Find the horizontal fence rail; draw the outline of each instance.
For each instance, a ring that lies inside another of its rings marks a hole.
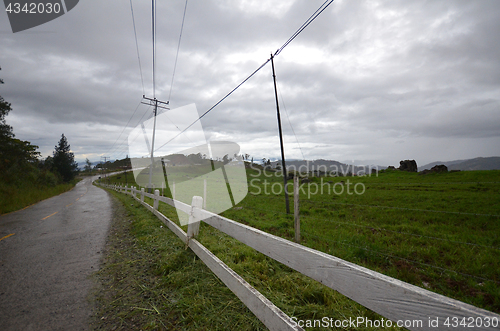
[[[138,201],[157,216],[168,228],[189,246],[192,250],[209,268],[254,314],[269,330],[304,330],[287,315],[241,277],[194,238],[196,233],[196,227],[199,226],[199,222],[191,222],[188,227],[188,233],[184,232],[180,227],[157,210],[158,202],[161,201],[186,213],[195,218],[199,215],[195,210],[199,210],[200,205],[194,208],[187,204],[165,197],[160,196],[157,189],[154,194],[146,193],[143,188],[139,191],[134,188],[124,188],[111,185],[99,184],[102,186],[110,188],[120,192],[129,193]],[[145,196],[155,200],[152,206],[143,201]],[[141,197],[136,197],[138,193]]]
[[[500,330],[500,315],[404,282],[330,255],[298,244],[226,218],[200,208],[201,204],[189,205],[157,194],[151,194],[131,188],[116,186],[102,185],[113,189],[130,194],[137,200],[140,193],[140,202],[149,209],[192,249],[209,268],[215,273],[270,330],[302,330],[290,318],[209,251],[194,238],[198,230],[199,222],[188,224],[188,235],[177,225],[157,210],[158,202],[163,202],[186,213],[196,220],[201,220],[224,233],[277,261],[337,291],[379,314],[395,322],[420,321],[411,325],[402,325],[411,330],[469,330],[473,324],[475,330]],[[144,202],[144,196],[154,200],[154,207]]]

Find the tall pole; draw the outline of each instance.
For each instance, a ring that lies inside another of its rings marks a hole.
[[[280,141],[281,152],[282,162],[282,166],[284,185],[285,196],[286,206],[286,213],[290,214],[289,199],[287,188],[287,174],[285,162],[284,148],[281,123],[279,105],[277,89],[276,77],[275,72],[274,61],[273,59],[274,57],[271,53],[271,59],[273,75],[274,85],[275,96],[277,112],[278,125]]]
[[[104,158],[104,166],[106,166],[107,160],[108,159],[110,159],[110,157],[105,157],[107,156],[102,157],[101,155],[101,158]],[[107,179],[109,185],[109,181],[106,171],[104,171],[105,182]]]
[[[153,48],[152,67],[153,89],[154,113],[154,122],[152,139],[151,152],[151,163],[149,171],[149,177],[148,192],[153,194],[152,181],[152,174],[154,162],[154,146],[155,136],[156,120],[158,104],[158,100],[156,98],[155,70],[156,48],[156,0],[152,0],[152,42]]]
[[[156,120],[158,109],[159,108],[167,110],[170,108],[166,107],[169,103],[169,101],[164,102],[160,101],[155,98],[151,99],[152,98],[148,98],[143,95],[143,99],[148,101],[147,102],[143,101],[141,103],[151,106],[154,106],[154,121],[152,137],[152,141],[151,148],[150,152],[151,164],[149,171],[149,179],[148,190],[152,189],[152,174],[154,162],[154,150],[155,136],[156,124]],[[151,193],[153,192],[148,192]]]
[[[154,98],[155,103],[154,114],[154,118],[153,133],[152,137],[151,154],[151,165],[149,171],[149,182],[148,189],[149,193],[152,193],[152,174],[154,162],[154,148],[155,136],[156,120],[158,104],[158,99]]]

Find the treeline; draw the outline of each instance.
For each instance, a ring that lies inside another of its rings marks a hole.
[[[12,126],[7,124],[6,117],[12,109],[10,104],[0,95],[0,213],[15,210],[62,192],[72,187],[78,169],[66,137],[63,134],[53,154],[42,161],[38,146],[16,138]]]

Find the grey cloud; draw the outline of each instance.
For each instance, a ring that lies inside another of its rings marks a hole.
[[[309,158],[368,159],[387,164],[407,153],[420,157],[443,156],[443,150],[453,139],[460,140],[462,145],[488,156],[499,155],[500,81],[500,3],[495,0],[477,2],[463,1],[355,1],[337,0],[275,59],[280,90],[283,126],[288,149],[293,157],[302,157],[295,140],[304,146],[303,151]],[[4,50],[0,55],[1,76],[6,82],[0,88],[0,94],[14,105],[14,111],[9,117],[19,138],[31,139],[47,151],[52,150],[63,128],[71,128],[75,135],[66,133],[78,159],[110,152],[112,157],[124,157],[127,153],[124,141],[131,127],[151,115],[151,109],[141,104],[132,117],[143,93],[139,70],[129,2],[86,0],[59,19],[25,32],[12,34],[5,20],[0,19],[0,41]],[[171,101],[172,108],[195,103],[200,114],[207,110],[268,58],[324,1],[299,0],[274,4],[281,10],[260,10],[269,4],[264,1],[254,7],[245,6],[226,0],[189,2]],[[278,156],[276,113],[270,64],[201,120],[209,137],[223,136],[245,146],[244,151],[256,156]],[[168,97],[184,4],[183,1],[158,2],[157,98],[164,100]],[[133,1],[146,96],[151,96],[151,41],[150,3]],[[455,148],[449,159],[465,159],[470,152]],[[123,129],[129,119],[129,128]]]

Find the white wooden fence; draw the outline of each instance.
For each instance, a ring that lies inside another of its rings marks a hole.
[[[410,330],[471,330],[500,330],[500,315],[435,293],[384,275],[319,251],[298,244],[242,224],[202,209],[202,198],[194,197],[192,206],[159,195],[158,189],[153,195],[137,189],[118,186],[100,185],[130,194],[158,217],[163,223],[189,246],[193,251],[238,297],[270,330],[303,330],[300,326],[225,264],[195,239],[198,232],[200,218],[206,223],[275,260],[339,292],[364,306],[393,321],[393,325],[401,324]],[[163,202],[190,215],[187,234],[177,225],[157,210],[159,202]],[[144,196],[153,199],[153,206],[144,202]]]

